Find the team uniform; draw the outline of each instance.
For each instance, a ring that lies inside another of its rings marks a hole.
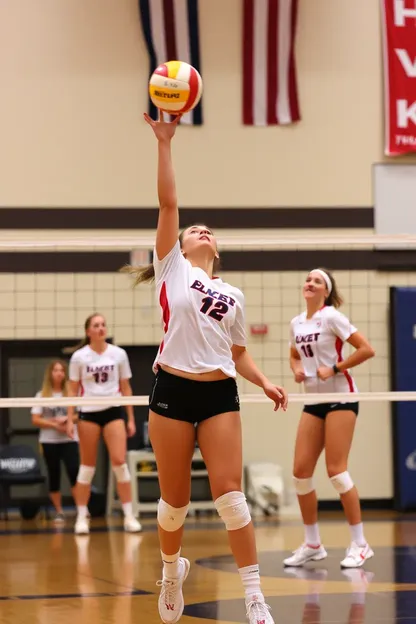
[[[195,426],[207,419],[223,413],[240,411],[239,399],[236,381],[236,368],[232,356],[232,345],[246,346],[244,310],[244,298],[241,291],[218,278],[211,279],[201,268],[192,266],[190,262],[184,258],[178,241],[167,255],[160,261],[155,250],[153,259],[157,294],[162,310],[164,336],[153,365],[155,377],[149,400],[149,408],[157,414],[166,418],[189,422]],[[184,607],[182,586],[189,573],[190,563],[184,557],[167,556],[162,553],[164,568],[176,561],[177,570],[175,578],[164,577],[158,584],[161,588],[158,604],[160,616],[164,624],[175,624],[181,617]],[[251,519],[245,496],[240,490],[226,493],[215,500],[214,504],[228,531],[241,529],[249,524]],[[177,510],[161,498],[158,504],[158,524],[164,531],[174,531],[183,526],[190,504]],[[255,594],[246,605],[250,623],[274,624],[266,604],[259,601]],[[188,379],[168,373],[160,367],[164,365],[189,373],[204,373],[220,370],[226,375],[226,379],[211,382]],[[238,571],[245,576],[247,583],[259,575],[257,564]]]
[[[353,398],[358,389],[349,371],[344,371],[337,374],[324,381],[317,376],[318,367],[331,367],[343,361],[343,344],[357,329],[350,322],[348,318],[332,306],[325,306],[314,314],[312,318],[307,319],[306,311],[292,319],[290,327],[290,345],[295,348],[301,359],[305,375],[304,388],[306,393],[351,393],[351,401],[345,402],[312,404],[306,400],[304,408],[305,412],[324,419],[329,412],[343,410],[351,410],[358,415],[358,402]]]
[[[69,379],[74,382],[80,382],[81,396],[92,397],[121,396],[120,379],[130,379],[132,375],[127,354],[124,349],[108,343],[106,350],[100,354],[96,352],[87,345],[78,350],[72,355],[69,366]],[[81,406],[80,411],[80,419],[98,424],[102,427],[114,420],[121,419],[125,420],[124,412],[120,406],[109,407],[105,406]]]
[[[235,367],[231,350],[233,345],[246,346],[246,337],[244,317],[244,297],[241,291],[218,278],[211,279],[201,268],[192,266],[182,255],[179,241],[161,261],[154,250],[154,264],[157,295],[161,306],[164,326],[164,337],[157,354],[154,364],[155,377],[150,396],[150,409],[161,416],[197,423],[221,413],[240,410]],[[169,374],[160,368],[160,363],[190,373],[204,373],[220,369],[229,379],[203,383]]]
[[[64,465],[71,487],[75,487],[79,466],[78,432],[75,424],[73,439],[53,428],[40,428],[39,435],[39,442],[41,445],[47,469],[49,486],[49,491],[53,493],[59,492],[61,479],[61,461]],[[35,406],[31,410],[31,415],[40,415],[46,420],[50,420],[58,416],[66,416],[66,407]],[[63,392],[54,392],[51,397],[60,398],[63,396]],[[41,397],[43,393],[37,392],[36,397]],[[62,520],[59,514],[55,520]]]
[[[125,350],[112,344],[107,344],[106,350],[102,353],[98,353],[87,345],[78,350],[72,355],[69,366],[69,379],[74,382],[80,382],[81,396],[92,397],[108,397],[121,396],[120,385],[120,380],[132,378],[129,361]],[[125,413],[121,406],[82,406],[79,410],[79,420],[92,422],[103,428],[112,421],[119,420],[127,421]],[[132,514],[131,502],[125,504],[130,509],[125,513],[124,528],[127,532],[137,532],[141,530],[141,525]],[[95,472],[95,467],[81,465],[77,480],[80,483],[90,485]],[[113,466],[114,473],[118,482],[125,483],[132,481],[126,462],[120,466]],[[75,534],[86,534],[90,531],[85,511],[81,516],[79,510],[75,526]]]
[[[350,323],[348,318],[332,306],[324,306],[308,320],[306,311],[292,319],[290,327],[290,346],[295,348],[301,359],[305,375],[304,386],[306,394],[311,393],[351,393],[351,401],[328,403],[313,403],[306,399],[303,411],[319,418],[325,419],[328,413],[348,410],[358,415],[358,402],[354,396],[358,391],[354,380],[348,370],[340,372],[324,381],[318,378],[317,371],[320,367],[331,367],[343,361],[343,345],[358,329]],[[284,565],[291,568],[301,566],[310,561],[319,561],[327,557],[327,553],[322,544],[316,547],[305,542],[289,557],[284,560]],[[341,568],[354,568],[362,566],[367,559],[375,555],[367,543],[363,548],[353,541],[341,563]],[[354,485],[349,473],[346,471],[330,478],[332,484],[340,495],[348,492]],[[300,479],[295,478],[297,495],[306,495],[314,490],[312,478]]]

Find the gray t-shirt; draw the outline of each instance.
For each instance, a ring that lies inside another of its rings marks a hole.
[[[72,439],[68,437],[65,433],[62,433],[53,428],[40,428],[39,439],[39,443],[56,443],[77,442],[79,441],[77,429],[76,425],[74,425],[74,438]],[[36,415],[41,415],[45,420],[59,416],[66,416],[67,412],[66,407],[34,406],[31,411],[31,414]],[[53,393],[52,397],[60,398],[63,396],[61,392],[59,393]],[[37,392],[36,397],[41,397],[41,392]]]

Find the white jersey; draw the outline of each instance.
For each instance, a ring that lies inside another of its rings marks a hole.
[[[75,424],[74,429],[74,437],[73,439],[69,437],[64,433],[62,433],[53,428],[40,428],[39,435],[39,443],[64,443],[68,442],[79,441],[78,436],[77,428]],[[31,415],[40,415],[47,420],[59,416],[66,416],[67,412],[67,407],[38,406],[34,406],[31,410]],[[64,397],[62,392],[52,393],[52,397],[59,398]],[[40,391],[36,393],[36,397],[41,397],[42,395]]]
[[[241,291],[218,278],[211,279],[201,268],[195,267],[182,255],[179,240],[169,253],[161,261],[154,250],[154,264],[157,294],[161,306],[165,334],[154,363],[155,373],[159,363],[190,373],[202,373],[220,369],[229,377],[236,378],[236,371],[231,352],[232,345],[246,346],[246,338],[244,312],[244,297]]]
[[[69,366],[69,380],[76,382],[80,382],[81,390],[80,395],[86,397],[121,396],[120,387],[120,379],[128,379],[132,377],[129,361],[125,350],[117,346],[108,343],[106,350],[100,354],[96,352],[88,345],[74,352],[71,358]],[[79,411],[83,412],[103,411],[111,406],[82,406]]]
[[[324,381],[320,380],[317,375],[317,368],[322,367],[332,367],[343,360],[343,344],[357,330],[350,322],[347,317],[331,306],[326,306],[317,311],[311,319],[307,319],[306,311],[293,319],[290,328],[290,343],[297,351],[300,356],[305,374],[304,388],[306,393],[340,393],[357,392],[357,387],[350,373],[346,370]]]

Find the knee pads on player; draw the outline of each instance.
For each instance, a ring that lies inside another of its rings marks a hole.
[[[122,483],[126,483],[131,481],[130,473],[128,467],[126,463],[117,466],[113,466],[114,475],[115,475],[117,482]]]
[[[77,482],[82,484],[89,485],[90,485],[93,479],[95,472],[95,466],[89,466],[83,465],[81,464],[79,468],[77,479]]]
[[[163,530],[170,532],[176,531],[182,527],[186,518],[189,508],[189,504],[181,508],[174,508],[162,499],[160,499],[158,503],[157,516],[158,523]]]
[[[306,495],[310,493],[315,489],[312,477],[303,479],[298,478],[293,475],[293,480],[296,494],[301,496]]]
[[[344,494],[351,490],[355,486],[348,472],[346,471],[329,478],[336,491],[340,494]]]
[[[219,515],[223,521],[228,532],[229,531],[238,530],[248,525],[251,521],[251,515],[247,504],[245,495],[242,492],[236,491],[225,493],[215,501],[215,506]]]

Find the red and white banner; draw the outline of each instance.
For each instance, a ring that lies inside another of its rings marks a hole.
[[[384,76],[385,102],[385,153],[390,156],[394,156],[416,151],[416,0],[382,0],[383,20]]]
[[[244,0],[243,6],[242,43],[243,107],[243,124],[259,126],[291,124],[300,120],[295,59],[295,46],[298,0]]]

